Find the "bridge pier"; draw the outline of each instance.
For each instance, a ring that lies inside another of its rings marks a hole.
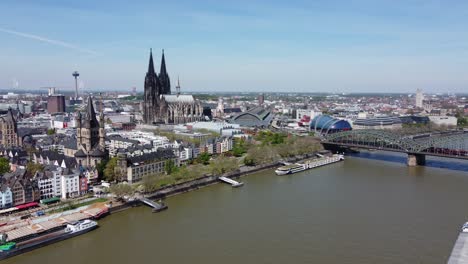
[[[425,165],[426,158],[424,154],[416,154],[408,153],[407,161],[407,165],[410,166],[416,166]]]

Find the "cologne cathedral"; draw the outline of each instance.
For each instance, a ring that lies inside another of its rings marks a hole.
[[[181,95],[179,80],[177,81],[176,94],[171,94],[171,90],[170,79],[166,69],[164,50],[162,54],[161,65],[159,75],[155,72],[152,53],[150,50],[150,52],[148,71],[146,74],[144,86],[144,101],[142,106],[143,114],[143,120],[145,124],[179,124],[189,122],[198,121],[202,119],[203,113],[203,109],[199,101],[194,99],[193,95]]]

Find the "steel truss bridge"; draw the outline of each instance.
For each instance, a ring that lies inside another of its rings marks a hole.
[[[352,130],[342,132],[334,133],[322,136],[322,144],[327,148],[338,148],[342,147],[349,148],[354,148],[373,149],[407,153],[409,157],[408,162],[409,165],[423,165],[425,161],[425,155],[437,156],[461,159],[468,159],[468,131],[456,130],[458,131],[435,132],[413,135],[404,135],[394,132],[386,130]]]

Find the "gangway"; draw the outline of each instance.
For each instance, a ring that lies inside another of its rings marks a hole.
[[[153,208],[153,212],[159,212],[168,208],[168,206],[164,204],[161,204],[146,198],[142,197],[140,197],[139,200],[143,203]]]
[[[219,180],[229,184],[233,187],[239,187],[243,185],[245,183],[241,182],[238,182],[229,178],[222,176],[218,178]]]

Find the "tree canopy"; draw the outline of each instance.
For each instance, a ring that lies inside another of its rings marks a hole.
[[[0,174],[2,174],[6,173],[10,171],[10,167],[9,160],[7,158],[3,157],[1,157],[0,160]]]
[[[103,171],[104,177],[104,179],[111,182],[120,180],[121,175],[117,175],[115,168],[116,168],[117,164],[117,157],[113,157],[107,162]]]

